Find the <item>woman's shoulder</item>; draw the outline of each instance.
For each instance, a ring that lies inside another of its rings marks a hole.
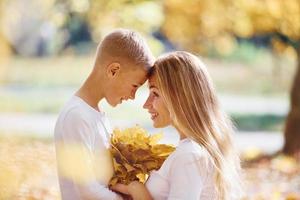
[[[176,149],[168,158],[164,164],[164,166],[160,171],[161,173],[162,171],[167,180],[173,180],[172,176],[173,177],[184,175],[189,179],[194,180],[200,180],[208,184],[211,184],[211,177],[213,177],[214,169],[211,158],[205,149],[205,148],[198,144],[192,140],[188,139],[183,139],[179,144]]]
[[[178,157],[179,156],[183,154],[186,155],[187,153],[187,155],[191,154],[195,156],[200,157],[206,156],[206,150],[199,144],[193,140],[189,138],[185,138],[185,139],[179,141],[179,143],[175,151],[175,155],[176,153]]]
[[[175,151],[169,156],[168,161],[169,159],[169,164],[172,165],[177,164],[184,165],[192,163],[201,163],[202,165],[206,163],[207,166],[210,165],[210,156],[204,147],[203,147],[191,139],[187,138],[181,140],[178,145]]]

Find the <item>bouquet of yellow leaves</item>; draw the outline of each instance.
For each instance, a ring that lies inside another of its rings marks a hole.
[[[175,148],[172,145],[158,144],[158,141],[162,138],[162,134],[149,135],[145,130],[138,126],[134,126],[136,127],[126,129],[122,131],[118,129],[115,129],[112,135],[111,140],[111,152],[113,157],[114,175],[110,181],[110,185],[114,185],[117,183],[127,184],[133,181],[137,180],[143,183],[148,179],[149,173],[153,170],[158,170],[169,154],[173,152]]]

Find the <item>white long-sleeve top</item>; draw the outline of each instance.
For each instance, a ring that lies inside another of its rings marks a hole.
[[[214,169],[209,159],[207,151],[191,139],[186,138],[180,141],[176,149],[166,160],[158,171],[152,171],[149,178],[146,183],[146,186],[154,200],[213,200],[217,199],[214,181]]]
[[[103,112],[97,111],[80,98],[76,96],[73,96],[64,107],[61,112],[56,123],[55,132],[55,142],[57,161],[59,181],[62,200],[117,200],[122,199],[120,196],[108,189],[107,185],[113,174],[112,158],[108,150],[109,146],[110,128],[107,118]]]

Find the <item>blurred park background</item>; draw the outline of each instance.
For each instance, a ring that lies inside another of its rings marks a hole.
[[[54,149],[52,138],[54,125],[60,109],[83,82],[91,70],[97,45],[105,34],[116,28],[129,28],[140,32],[147,40],[155,56],[169,51],[178,50],[190,51],[200,56],[207,66],[215,84],[223,108],[231,117],[237,129],[235,139],[243,160],[245,183],[245,200],[260,199],[258,200],[300,199],[300,169],[297,157],[300,147],[300,36],[300,0],[152,0],[0,0],[0,199],[59,199]],[[110,118],[113,126],[123,128],[139,124],[151,133],[162,131],[165,135],[164,142],[177,143],[178,139],[173,129],[153,130],[149,114],[141,108],[148,95],[147,87],[143,86],[138,92],[134,101],[126,102],[114,110],[103,102],[102,107]]]

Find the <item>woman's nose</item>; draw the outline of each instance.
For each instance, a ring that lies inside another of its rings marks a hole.
[[[149,109],[151,104],[150,101],[150,95],[145,102],[143,106],[144,109]]]

